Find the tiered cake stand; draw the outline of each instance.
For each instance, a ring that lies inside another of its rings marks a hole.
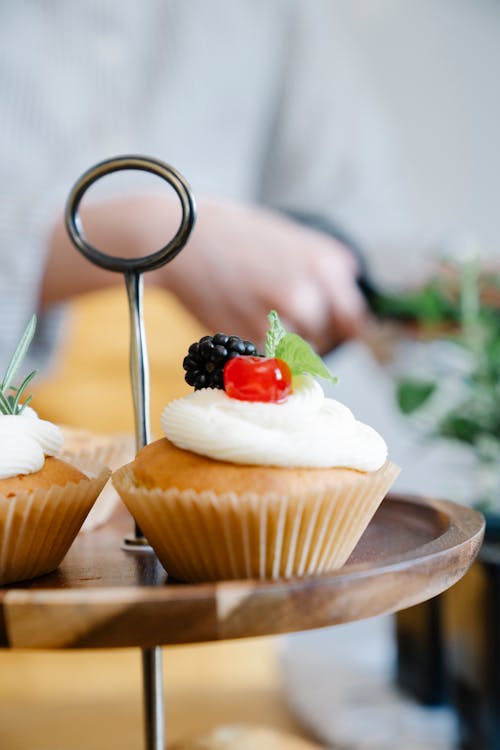
[[[225,581],[203,584],[182,584],[169,581],[152,551],[145,546],[132,554],[122,543],[123,537],[131,528],[130,517],[123,507],[118,510],[109,524],[90,533],[80,534],[59,569],[53,573],[30,582],[0,589],[0,646],[22,649],[65,649],[139,647],[146,653],[157,653],[159,645],[191,643],[282,633],[335,625],[408,607],[434,596],[452,585],[465,573],[478,551],[483,536],[483,518],[479,513],[446,501],[389,495],[382,504],[346,565],[335,573],[286,581]],[[149,695],[157,709],[146,708],[146,747],[161,750],[163,697],[160,683]]]
[[[284,581],[224,581],[207,584],[181,584],[169,580],[138,528],[130,537],[131,518],[121,506],[109,524],[89,534],[79,536],[58,570],[36,580],[0,589],[0,646],[22,649],[48,649],[134,647],[142,648],[144,685],[146,750],[163,750],[165,741],[160,646],[283,633],[334,625],[402,609],[433,597],[455,583],[466,571],[477,554],[485,527],[481,514],[450,502],[393,495],[385,499],[345,567],[334,573]],[[131,156],[108,160],[88,170],[71,191],[67,211],[67,227],[74,244],[91,261],[104,268],[124,273],[130,306],[131,330],[131,375],[138,448],[149,442],[148,371],[142,317],[142,272],[156,268],[174,258],[187,241],[195,218],[194,200],[186,182],[173,168],[157,160]],[[169,182],[181,200],[182,220],[175,237],[163,248],[149,256],[135,259],[115,258],[94,249],[85,238],[78,217],[78,205],[89,186],[104,175],[123,169],[147,170]]]
[[[80,534],[58,570],[35,580],[0,589],[0,645],[4,647],[42,649],[137,647],[147,649],[160,645],[191,643],[275,634],[335,625],[406,608],[436,595],[452,585],[466,572],[479,549],[484,527],[482,514],[447,501],[389,495],[383,502],[346,565],[334,573],[282,581],[243,580],[201,584],[183,584],[170,581],[150,547],[132,555],[122,544],[123,535],[130,530],[131,522],[127,511],[121,507],[108,524],[90,533]]]

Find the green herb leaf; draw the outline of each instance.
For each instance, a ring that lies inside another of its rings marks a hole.
[[[277,347],[282,338],[286,335],[286,330],[283,326],[277,312],[272,309],[268,315],[269,325],[270,326],[266,336],[265,349],[265,353],[266,357],[272,357],[276,356]]]
[[[423,405],[436,389],[436,384],[430,381],[426,381],[418,379],[406,379],[400,381],[397,386],[397,401],[400,409],[403,414],[408,415],[415,411]]]
[[[17,371],[24,358],[31,343],[36,329],[36,316],[33,315],[19,342],[7,368],[5,375],[2,382],[1,388],[3,392],[9,389]]]
[[[17,390],[15,397],[13,401],[13,414],[18,413],[20,400],[22,395],[26,388],[29,383],[36,375],[38,371],[36,370],[30,373],[24,380]],[[26,401],[21,410],[25,408]],[[28,398],[31,399],[31,397]]]
[[[0,389],[0,413],[5,414],[3,415],[13,414],[12,410],[11,405]]]
[[[26,400],[20,406],[18,409],[17,413],[18,415],[23,413],[24,409],[29,405],[32,400],[32,395],[31,395],[26,398]]]
[[[20,399],[27,386],[37,372],[35,370],[27,376],[19,388],[15,388],[12,383],[20,367],[34,336],[37,320],[34,314],[24,332],[8,365],[5,375],[0,386],[0,413],[5,415],[14,414],[20,414],[31,399],[31,396],[22,404],[20,404]],[[13,394],[8,394],[8,391],[13,391]]]
[[[265,353],[266,357],[278,357],[287,363],[293,375],[305,373],[324,378],[334,383],[339,382],[329,371],[325,364],[308,343],[297,334],[287,332],[281,322],[277,312],[273,309],[268,316],[270,326],[266,336]]]
[[[337,383],[338,379],[332,375],[319,356],[317,355],[309,344],[297,334],[293,333],[286,333],[279,341],[275,351],[275,356],[285,361],[294,375],[305,373],[326,379],[333,383]]]

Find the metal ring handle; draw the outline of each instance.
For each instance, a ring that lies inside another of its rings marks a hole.
[[[66,205],[65,218],[67,230],[73,242],[79,251],[93,263],[107,270],[130,274],[156,269],[169,262],[180,252],[187,242],[196,218],[196,204],[189,185],[179,172],[168,164],[155,158],[133,155],[115,157],[101,162],[86,171],[73,186]],[[78,215],[78,210],[82,199],[89,187],[101,178],[114,172],[125,170],[135,170],[149,172],[162,178],[173,188],[180,200],[182,209],[181,223],[174,237],[160,249],[146,256],[135,258],[126,258],[107,255],[96,248],[86,239],[83,226]]]
[[[107,270],[124,273],[129,303],[131,331],[130,366],[137,449],[148,443],[150,438],[149,417],[149,377],[142,308],[142,272],[158,268],[173,259],[184,247],[192,230],[196,216],[195,202],[189,186],[181,175],[171,166],[157,159],[139,156],[122,156],[103,161],[85,172],[71,190],[66,207],[65,220],[68,233],[76,248],[91,262]],[[107,255],[91,245],[85,237],[83,228],[78,215],[79,206],[85,193],[92,184],[104,176],[120,170],[139,170],[152,173],[164,179],[175,191],[180,199],[182,210],[181,223],[174,237],[158,251],[140,258],[124,258]],[[143,649],[143,678],[146,726],[146,746],[148,750],[163,750],[165,743],[161,648]],[[129,549],[140,549],[145,541],[136,523],[134,539],[128,538]]]

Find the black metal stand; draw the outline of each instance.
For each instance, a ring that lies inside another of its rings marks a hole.
[[[66,224],[69,235],[77,249],[91,262],[105,269],[124,274],[128,298],[130,318],[130,370],[135,422],[136,449],[140,451],[150,440],[150,426],[149,371],[142,302],[143,296],[143,272],[158,268],[169,262],[180,252],[187,242],[195,221],[196,213],[194,198],[186,181],[174,168],[158,160],[139,156],[124,156],[107,160],[96,165],[83,174],[71,191],[66,208]],[[160,177],[173,187],[180,200],[182,208],[182,219],[176,235],[161,249],[147,256],[136,258],[123,258],[106,255],[91,245],[86,239],[78,214],[79,205],[85,193],[91,185],[102,177],[120,170],[137,170],[149,172]],[[145,750],[165,750],[165,727],[163,699],[162,651],[159,646],[142,650],[145,736]],[[136,523],[134,535],[127,535],[123,545],[130,551],[143,549],[147,542]]]

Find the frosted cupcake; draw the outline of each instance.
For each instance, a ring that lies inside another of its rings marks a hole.
[[[99,464],[107,466],[112,470],[120,467],[123,463],[132,459],[135,453],[134,440],[132,434],[120,433],[97,433],[84,429],[61,425],[64,442],[60,457],[71,463],[80,463],[84,461],[90,464]],[[81,528],[81,532],[90,532],[108,522],[121,501],[111,483],[107,482]]]
[[[32,578],[52,571],[60,564],[109,476],[108,469],[97,465],[83,464],[78,467],[56,457],[63,445],[63,437],[59,427],[39,417],[28,405],[32,397],[25,398],[26,388],[36,372],[31,373],[17,389],[12,384],[34,334],[36,319],[32,318],[8,367],[0,387],[0,585]]]
[[[185,361],[186,379],[196,391],[167,405],[161,417],[165,438],[146,446],[132,462],[114,474],[113,482],[170,575],[185,582],[238,578],[278,579],[330,571],[343,566],[399,471],[387,458],[386,442],[370,427],[357,421],[347,407],[325,396],[315,376],[333,379],[321,361],[298,335],[285,333],[275,312],[270,314],[271,326],[266,345],[266,358],[254,356],[253,344],[219,334],[193,344]]]

